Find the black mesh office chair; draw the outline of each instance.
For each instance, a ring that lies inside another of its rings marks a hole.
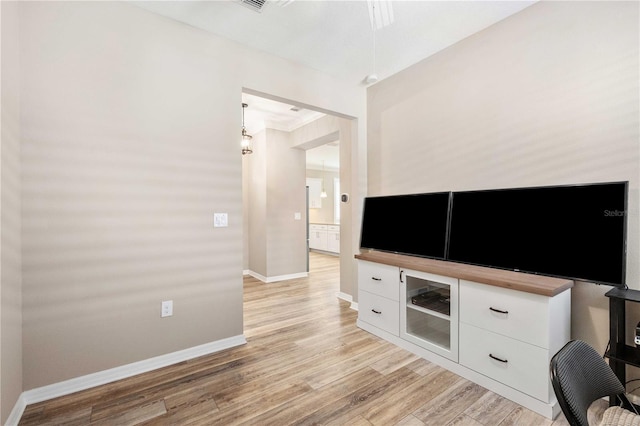
[[[568,343],[553,356],[550,363],[550,369],[552,385],[560,406],[570,425],[575,426],[588,426],[587,411],[590,405],[598,399],[607,396],[614,395],[622,407],[635,412],[634,408],[626,396],[624,387],[603,358],[593,348],[583,341],[573,340]]]

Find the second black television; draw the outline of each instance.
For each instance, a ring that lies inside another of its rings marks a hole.
[[[450,192],[431,193],[370,197],[365,198],[364,205],[360,247],[370,249],[440,259],[445,259],[447,239],[450,198]]]
[[[621,287],[625,287],[627,182],[596,184],[456,192],[452,193],[452,207],[448,253],[448,260],[512,270],[574,279]]]

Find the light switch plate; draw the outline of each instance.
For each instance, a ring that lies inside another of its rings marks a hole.
[[[301,220],[301,213],[299,212],[295,212],[294,215],[294,220]]]
[[[214,227],[227,227],[228,225],[228,214],[226,213],[214,213]]]

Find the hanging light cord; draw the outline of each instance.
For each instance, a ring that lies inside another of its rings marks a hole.
[[[375,4],[376,3],[372,4],[373,14],[372,26],[373,34],[373,74],[377,73],[376,72],[376,32],[375,11]]]
[[[245,128],[245,109],[247,106],[247,104],[246,103],[242,103],[242,126],[244,130]]]

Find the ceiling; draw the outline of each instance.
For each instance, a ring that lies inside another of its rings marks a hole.
[[[330,0],[320,1],[298,0],[283,0],[267,1],[259,13],[243,5],[240,0],[212,1],[132,1],[137,6],[248,46],[292,61],[356,84],[363,84],[365,76],[374,73],[383,79],[515,13],[531,5],[533,1],[391,1],[394,23],[375,31],[375,70],[373,52],[374,38],[369,16],[368,2],[363,0],[350,1]]]
[[[293,104],[288,104],[245,93],[242,93],[242,102],[247,104],[245,111],[245,126],[249,134],[255,134],[266,127],[290,132],[306,124],[325,116],[325,114],[297,106]],[[320,170],[324,167],[328,170],[339,170],[339,141],[335,141],[316,148],[306,150],[307,168]],[[292,108],[298,110],[293,112]]]
[[[303,108],[294,104],[288,104],[249,94],[243,92],[242,97],[242,102],[247,104],[245,111],[245,127],[250,134],[256,133],[266,127],[289,132],[326,115],[323,113],[308,109]]]

